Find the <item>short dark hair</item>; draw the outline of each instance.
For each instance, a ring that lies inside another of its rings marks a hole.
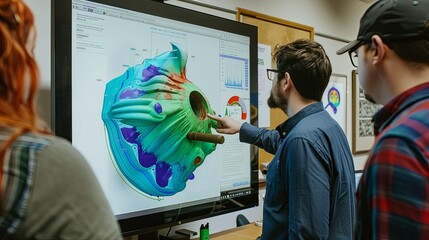
[[[273,55],[273,59],[276,63],[279,70],[288,72],[297,90],[303,98],[321,101],[324,92],[328,84],[332,71],[330,60],[322,46],[318,43],[314,41],[306,39],[300,39],[288,44],[280,46],[277,46]],[[279,74],[279,79],[284,78],[284,73]]]

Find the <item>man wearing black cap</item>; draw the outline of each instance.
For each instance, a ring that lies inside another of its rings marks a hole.
[[[429,233],[429,0],[380,0],[373,4],[361,18],[359,31],[357,39],[338,51],[338,55],[348,52],[353,65],[358,68],[359,80],[368,100],[385,105],[374,117],[376,140],[368,159],[357,192],[357,219],[355,233],[356,239],[429,239]]]

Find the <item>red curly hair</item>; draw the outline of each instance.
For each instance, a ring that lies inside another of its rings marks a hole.
[[[32,132],[49,133],[39,126],[40,121],[36,111],[35,103],[38,89],[39,75],[38,67],[30,47],[34,46],[35,37],[34,20],[33,14],[26,4],[21,0],[0,0],[0,126],[13,129],[13,133],[0,148],[0,165],[3,166],[4,161],[7,151],[13,142],[21,135],[27,132]],[[3,171],[0,171],[0,183],[2,183],[3,175]]]

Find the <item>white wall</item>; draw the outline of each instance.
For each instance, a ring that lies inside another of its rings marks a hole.
[[[185,1],[171,0],[166,3],[197,10],[230,19],[235,19],[235,15],[228,11],[235,11],[239,7],[251,10],[287,20],[314,27],[316,35],[315,40],[321,43],[325,48],[333,65],[333,73],[348,75],[348,86],[347,101],[348,109],[351,109],[351,74],[352,68],[347,55],[336,56],[335,51],[344,45],[344,40],[349,41],[356,37],[360,17],[370,5],[360,0],[248,0],[225,0]],[[51,19],[51,0],[25,0],[35,15],[38,35],[35,52],[41,71],[41,89],[38,107],[42,117],[49,123],[51,115],[50,104],[50,63],[51,51],[50,47],[51,37],[50,31]],[[232,213],[180,226],[180,228],[189,228],[196,231],[202,223],[210,222],[211,232],[215,232],[230,228],[235,227],[235,216],[239,213]],[[260,219],[261,211],[258,207],[242,211],[252,222]],[[355,169],[362,169],[366,155],[355,156]],[[347,114],[347,134],[351,145],[351,110]],[[217,6],[221,10],[215,10],[209,6]]]
[[[50,89],[50,68],[51,44],[51,27],[50,29],[51,21],[51,9],[50,0],[24,0],[27,4],[32,10],[35,17],[37,36],[35,52],[41,73],[41,87],[45,89]]]
[[[370,4],[357,0],[268,0],[190,0],[186,1],[168,0],[167,3],[191,8],[200,11],[201,9],[207,12],[224,17],[228,15],[219,14],[219,11],[207,11],[207,9],[195,7],[195,5],[184,3],[187,2],[201,3],[219,7],[230,10],[235,11],[237,7],[244,8],[291,21],[315,27],[316,32],[328,34],[338,37],[349,39],[356,37],[360,17]],[[236,17],[230,14],[232,20]]]
[[[50,125],[51,123],[51,103],[50,99],[51,69],[50,63],[51,57],[51,4],[51,0],[24,0],[27,4],[32,10],[35,17],[35,22],[37,34],[35,53],[36,57],[39,67],[41,80],[40,84],[40,88],[38,105],[39,113],[44,120]]]

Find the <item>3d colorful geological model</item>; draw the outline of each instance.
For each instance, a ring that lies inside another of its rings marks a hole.
[[[204,95],[199,88],[186,78],[187,53],[180,45],[172,44],[172,51],[163,53],[153,58],[144,60],[142,64],[131,67],[122,75],[108,82],[106,86],[102,112],[102,116],[107,132],[109,147],[116,168],[126,182],[134,189],[145,195],[156,196],[171,196],[184,189],[187,181],[195,178],[193,171],[202,164],[208,154],[215,150],[216,144],[208,142],[192,141],[186,138],[187,133],[194,132],[210,134],[212,126],[217,123],[207,117],[207,113],[214,113]]]

